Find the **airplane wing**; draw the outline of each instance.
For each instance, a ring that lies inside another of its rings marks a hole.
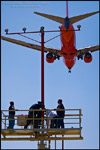
[[[96,12],[89,13],[77,16],[76,16],[69,18],[69,19],[72,24],[84,19],[93,15],[96,15],[94,14],[100,13],[100,11],[96,11]],[[47,18],[62,24],[64,23],[64,20],[65,18],[57,16],[55,16],[47,14],[37,12],[33,12],[36,14]]]
[[[26,43],[26,42],[14,39],[2,36],[1,35],[1,39],[6,41],[9,42],[19,45],[33,49],[40,51],[41,51],[41,45],[32,44],[30,43]],[[44,52],[50,52],[55,55],[57,56],[61,56],[61,51],[62,50],[58,49],[54,48],[56,49],[48,47],[44,47]]]
[[[92,46],[83,48],[77,49],[77,56],[86,54],[86,53],[90,51],[90,52],[94,52],[99,50],[100,52],[100,45],[95,45],[97,46]]]
[[[40,51],[41,51],[41,46],[39,45],[28,43],[26,43],[26,42],[14,39],[2,36],[1,35],[1,39],[6,41],[9,42],[19,45],[33,49]],[[77,49],[77,56],[86,54],[87,52],[91,51],[92,52],[96,52],[94,51],[100,50],[100,45],[95,45],[97,46],[92,46],[83,48]],[[57,56],[61,56],[61,51],[62,50],[58,49],[54,48],[56,49],[48,47],[44,47],[44,52],[51,52],[53,54]]]

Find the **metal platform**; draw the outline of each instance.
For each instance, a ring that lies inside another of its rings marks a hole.
[[[24,129],[23,126],[25,125],[27,118],[28,120],[27,115],[23,114],[19,115],[20,114],[16,114],[14,119],[16,123],[14,129],[7,129],[7,124],[9,123],[8,114],[7,116],[8,110],[3,110],[2,113],[2,126],[1,133],[2,137],[1,140],[4,141],[41,141],[41,139],[45,141],[58,140],[83,140],[83,138],[81,135],[81,129],[82,131],[81,122],[81,115],[82,117],[81,109],[67,109],[66,112],[64,120],[64,124],[65,128],[50,128],[50,122],[52,118],[49,117],[47,111],[49,110],[45,110],[46,113],[45,114],[43,119],[42,117],[42,121],[47,123],[45,125],[40,127],[41,128],[34,128],[32,124],[30,129]],[[30,110],[20,110],[15,112],[18,113],[23,111],[25,112]],[[36,120],[37,120],[36,118],[32,118],[30,119]],[[39,119],[41,119],[40,117]]]
[[[31,118],[33,122],[36,120],[41,119],[42,124],[41,125],[39,128],[34,128],[33,124],[28,129],[24,129],[24,126],[26,122],[26,120],[28,120],[26,113],[26,111],[28,112],[29,110],[20,110],[16,111],[16,114],[14,120],[15,120],[15,124],[14,129],[7,129],[7,127],[9,123],[8,114],[8,110],[2,110],[1,112],[2,116],[1,120],[2,122],[1,135],[2,136],[1,139],[3,141],[37,141],[39,142],[44,141],[48,141],[49,143],[49,148],[50,146],[50,141],[54,141],[53,140],[55,141],[55,144],[57,140],[61,140],[62,142],[65,140],[83,140],[83,138],[81,135],[81,129],[82,131],[81,122],[81,118],[82,116],[81,109],[65,109],[64,125],[66,127],[62,128],[50,128],[50,123],[53,118],[50,118],[47,112],[51,110],[45,110],[45,113],[44,118]],[[21,111],[24,111],[24,114],[20,114],[23,112]],[[38,111],[40,110],[36,110],[34,111]],[[42,109],[41,111],[43,111]]]
[[[16,141],[14,140],[18,141],[22,140],[35,141],[41,140],[41,138],[44,140],[81,140],[84,138],[82,137],[81,136],[81,129],[79,128],[75,128],[57,129],[54,128],[50,129],[34,129],[36,130],[28,129],[19,129],[21,130],[17,129],[16,130],[12,129],[2,129],[1,133],[3,137],[2,140],[5,141]],[[56,135],[61,135],[61,137],[57,137],[58,136]],[[78,136],[71,136],[73,135],[80,135]],[[26,136],[24,137],[19,137],[21,136]],[[10,138],[8,137],[9,135],[10,137]],[[55,136],[56,136],[56,137],[52,137]],[[67,138],[66,136],[67,134]],[[17,135],[17,139],[16,137]]]

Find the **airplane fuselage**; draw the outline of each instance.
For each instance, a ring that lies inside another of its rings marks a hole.
[[[76,58],[76,54],[75,41],[75,33],[73,25],[72,25],[69,20],[66,16],[63,26],[62,24],[61,33],[61,41],[62,45],[61,50],[61,54],[64,59],[64,62],[66,66],[70,69],[74,66]],[[67,22],[66,19],[66,17],[67,18]]]
[[[84,19],[89,17],[98,13],[100,13],[100,11],[96,11],[94,12],[88,13],[81,15],[76,16],[69,18],[68,17],[68,2],[66,6],[67,9],[66,14],[66,18],[61,17],[47,14],[37,12],[33,12],[36,14],[52,20],[57,22],[63,25],[60,27],[61,37],[61,44],[62,42],[61,50],[59,50],[55,52],[55,48],[53,51],[53,49],[49,51],[48,49],[49,53],[46,56],[46,61],[49,63],[53,63],[56,58],[60,59],[59,58],[59,56],[62,56],[64,60],[65,65],[66,65],[68,69],[69,67],[69,72],[72,72],[70,71],[73,66],[74,66],[76,59],[77,56],[78,60],[80,59],[83,59],[83,55],[84,57],[84,62],[89,63],[92,61],[92,56],[90,52],[96,51],[99,50],[99,45],[83,48],[79,49],[79,50],[75,48],[75,32],[74,28],[72,24],[73,24]],[[76,26],[78,27],[78,32],[80,29],[81,25]]]

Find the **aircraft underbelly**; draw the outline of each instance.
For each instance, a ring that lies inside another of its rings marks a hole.
[[[71,23],[70,24],[69,28],[66,32],[66,29],[64,25],[62,27],[61,34],[61,38],[62,46],[61,53],[65,53],[68,54],[76,52],[75,47],[75,34],[74,29]]]
[[[73,59],[65,59],[64,57],[64,64],[68,67],[66,68],[71,69],[74,65],[76,61],[76,60],[75,56]]]
[[[62,46],[61,51],[61,55],[62,55],[64,59],[64,63],[67,67],[71,69],[74,65],[76,60],[76,56],[75,41],[75,34],[74,29],[71,23],[70,24],[69,28],[66,32],[66,29],[64,25],[62,26],[61,37]]]

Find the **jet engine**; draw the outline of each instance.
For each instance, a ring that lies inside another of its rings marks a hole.
[[[46,61],[49,63],[53,63],[54,62],[54,58],[52,53],[48,53],[46,56]]]
[[[92,55],[90,53],[86,53],[84,57],[84,61],[87,63],[90,63],[92,60]]]

